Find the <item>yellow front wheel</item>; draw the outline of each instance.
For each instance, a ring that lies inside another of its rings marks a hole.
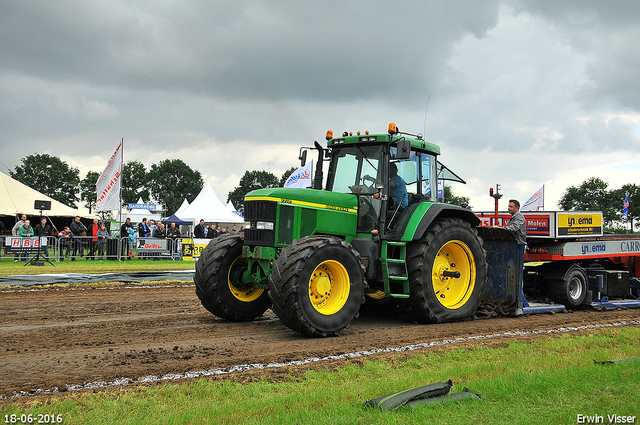
[[[263,293],[265,289],[257,288],[254,284],[250,285],[242,284],[241,280],[242,274],[247,269],[247,259],[238,256],[229,268],[228,277],[228,285],[232,295],[241,302],[251,302],[257,300]]]
[[[326,315],[334,314],[342,309],[348,298],[350,290],[350,282],[348,273],[344,266],[339,262],[334,260],[327,260],[317,266],[309,280],[309,296],[312,306],[320,313]]]
[[[273,265],[273,271],[269,278],[269,296],[272,302],[272,309],[284,324],[290,328],[305,335],[321,337],[336,335],[349,326],[353,319],[358,316],[360,306],[364,301],[364,269],[358,252],[345,240],[331,236],[308,236],[294,241],[283,249]]]
[[[238,233],[221,236],[212,240],[202,252],[196,264],[194,279],[197,294],[202,304],[208,311],[221,318],[236,321],[250,321],[262,315],[271,305],[266,289],[256,288],[254,283],[242,283],[242,277],[248,263],[242,256],[243,235]]]

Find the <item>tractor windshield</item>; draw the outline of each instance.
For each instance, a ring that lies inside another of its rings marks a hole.
[[[375,193],[375,189],[370,186],[372,181],[368,181],[363,177],[368,176],[376,179],[380,179],[380,165],[382,158],[382,145],[367,146],[355,145],[350,145],[339,148],[333,156],[331,167],[332,171],[330,179],[327,189],[336,192],[361,194],[366,193],[371,194]]]

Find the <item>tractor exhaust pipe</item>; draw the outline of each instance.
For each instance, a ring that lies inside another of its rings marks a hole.
[[[322,190],[323,172],[323,168],[324,150],[320,144],[316,141],[314,141],[314,145],[318,152],[318,159],[315,172],[314,177],[313,189]]]

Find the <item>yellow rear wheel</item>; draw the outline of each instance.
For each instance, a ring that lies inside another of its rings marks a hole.
[[[438,323],[472,319],[481,303],[487,278],[487,270],[486,255],[482,241],[470,223],[459,218],[450,217],[435,219],[419,240],[407,245],[407,265],[409,277],[410,297],[400,303],[412,321],[420,323]]]
[[[476,278],[476,268],[473,254],[467,244],[459,240],[454,240],[448,242],[443,245],[437,254],[432,266],[432,281],[433,287],[437,300],[445,307],[449,309],[457,309],[466,304],[474,290]],[[458,273],[460,277],[456,277]]]

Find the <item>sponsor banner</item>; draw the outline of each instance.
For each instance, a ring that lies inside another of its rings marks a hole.
[[[310,187],[311,185],[313,161],[311,161],[303,166],[297,169],[291,174],[287,180],[284,185],[285,188],[303,188]]]
[[[197,239],[182,239],[182,259],[185,261],[194,261],[198,259],[202,252],[206,247],[211,240],[207,239],[195,238]]]
[[[552,230],[551,221],[549,215],[525,214],[525,217],[527,225],[527,236],[550,236]],[[495,213],[490,215],[486,214],[477,214],[481,221],[480,226],[489,227],[495,225],[503,227],[507,226],[512,217],[511,214],[500,213],[496,219]]]
[[[552,228],[550,224],[550,216],[547,214],[545,215],[527,214],[525,216],[527,227],[527,236],[551,236]]]
[[[7,236],[5,239],[5,253],[36,252],[40,246],[44,250],[47,245],[47,237],[21,237]]]
[[[637,255],[640,251],[640,240],[630,240],[614,240],[586,242],[574,242],[566,243],[563,249],[563,256],[570,257],[584,256],[587,257],[592,256],[613,255]]]
[[[96,211],[120,210],[120,192],[121,180],[122,158],[122,141],[112,156],[109,160],[107,165],[98,179],[96,183],[96,191],[97,195],[96,204]]]
[[[136,248],[138,252],[168,252],[168,240],[163,238],[139,238],[137,241],[137,246]]]
[[[602,236],[602,213],[590,213],[586,212],[578,213],[571,213],[557,212],[557,236]]]
[[[138,209],[142,209],[147,210],[154,211],[157,209],[157,205],[153,204],[145,204],[129,203],[127,207],[131,210]]]
[[[494,225],[503,226],[507,225],[512,216],[507,213],[499,213],[497,219],[494,213],[475,213],[481,221],[480,226],[490,227]]]

